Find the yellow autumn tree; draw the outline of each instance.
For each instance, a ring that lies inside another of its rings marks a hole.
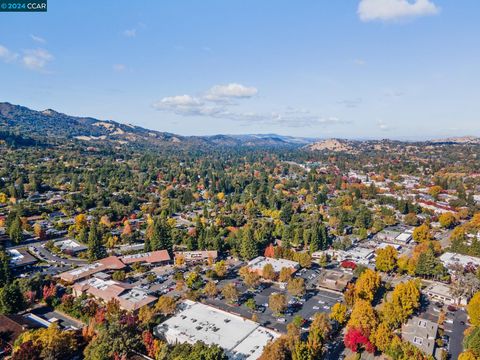
[[[463,352],[459,355],[458,360],[478,360],[478,358],[470,351],[465,351],[467,352]]]
[[[41,358],[47,359],[68,358],[69,354],[73,357],[74,352],[77,350],[77,343],[76,336],[74,331],[66,331],[59,329],[58,325],[53,324],[46,328],[28,331],[20,335],[15,344],[14,352],[17,351],[22,344],[30,341],[41,349]]]
[[[467,310],[470,320],[471,324],[475,326],[480,326],[480,291],[479,291],[471,298],[467,306]]]
[[[384,352],[388,349],[392,342],[393,337],[394,335],[392,331],[387,324],[386,324],[382,322],[378,327],[374,333],[372,337],[374,345],[381,351]]]
[[[377,270],[385,272],[390,272],[394,270],[396,266],[397,262],[398,254],[397,250],[392,246],[389,245],[382,249],[378,249],[376,252],[376,266]]]
[[[415,241],[420,243],[428,241],[433,240],[433,238],[430,227],[428,224],[425,223],[415,228],[413,232],[413,238]]]
[[[356,299],[362,299],[371,302],[374,298],[379,287],[381,282],[381,278],[379,274],[371,269],[366,269],[360,276],[357,281],[355,285],[355,295]]]
[[[88,224],[87,221],[87,216],[84,214],[78,214],[75,218],[75,230],[77,233],[81,231],[82,229],[86,228]]]
[[[329,314],[330,319],[337,321],[340,325],[343,325],[347,319],[347,306],[341,303],[336,303],[332,306],[330,316]]]
[[[351,328],[360,329],[366,333],[371,334],[375,331],[377,327],[378,321],[377,315],[370,302],[366,300],[358,299],[353,306],[351,315],[349,320],[347,324],[347,328]]]
[[[447,213],[442,213],[439,217],[439,222],[442,227],[448,229],[453,227],[457,221],[457,220],[454,214],[450,212],[445,212]]]
[[[413,312],[419,308],[420,304],[420,296],[419,283],[414,280],[410,280],[403,283],[399,283],[395,288],[393,292],[391,301],[395,306],[399,307],[399,312],[402,316],[402,321],[407,319]]]

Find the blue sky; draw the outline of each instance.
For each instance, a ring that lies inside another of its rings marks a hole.
[[[48,0],[48,13],[0,13],[0,101],[6,101],[40,110],[51,108],[68,114],[92,116],[187,135],[257,133],[275,133],[287,135],[320,137],[416,139],[463,135],[480,135],[480,23],[478,19],[480,4],[479,0],[343,0],[339,1],[299,0],[191,0],[159,1],[89,0],[75,1]]]

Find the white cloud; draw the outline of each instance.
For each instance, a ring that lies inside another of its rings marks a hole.
[[[390,131],[391,129],[391,127],[386,123],[382,120],[378,120],[377,123],[378,128],[382,131]]]
[[[202,111],[205,105],[201,100],[195,97],[184,94],[186,95],[181,95],[165,97],[159,101],[153,104],[154,108],[161,111],[167,111],[172,112],[179,115],[199,115]]]
[[[4,46],[0,45],[0,60],[1,60],[8,63],[15,61],[17,59],[18,55],[17,53],[13,52]]]
[[[44,49],[31,49],[29,50],[25,50],[22,58],[22,62],[24,66],[31,70],[43,70],[48,63],[54,59],[53,55]]]
[[[44,38],[37,36],[33,34],[30,34],[30,38],[36,42],[38,43],[45,44],[46,42],[46,40]]]
[[[207,91],[205,98],[210,101],[219,101],[231,99],[249,98],[257,94],[258,90],[254,87],[248,87],[241,84],[235,83],[232,83],[224,85],[216,85]]]
[[[324,126],[348,123],[346,121],[333,117],[325,117],[312,114],[308,110],[287,108],[283,111],[262,112],[246,111],[231,111],[231,104],[227,101],[222,100],[234,98],[249,98],[255,95],[259,91],[255,88],[250,88],[237,84],[230,84],[228,85],[214,86],[202,97],[196,97],[189,95],[181,95],[166,97],[153,104],[154,108],[160,111],[168,112],[183,116],[192,116],[209,117],[218,119],[238,121],[247,124],[251,123],[269,125],[281,125],[289,127]]]
[[[114,64],[112,67],[115,72],[122,72],[126,70],[127,69],[126,65],[122,64]]]
[[[137,33],[137,30],[134,28],[130,29],[127,29],[123,31],[124,36],[131,38],[136,37]]]
[[[430,0],[361,0],[358,7],[358,15],[362,21],[372,21],[376,20],[389,21],[396,20],[404,18],[408,18],[438,14],[441,9]]]

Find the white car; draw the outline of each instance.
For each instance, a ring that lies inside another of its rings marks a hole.
[[[317,306],[313,306],[313,310],[318,310],[321,309]]]

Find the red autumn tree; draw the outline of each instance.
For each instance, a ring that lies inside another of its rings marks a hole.
[[[364,335],[360,329],[350,328],[346,334],[344,338],[344,343],[347,348],[354,352],[358,352],[364,349],[368,352],[373,353],[375,349],[373,344],[370,341],[367,336]]]
[[[57,290],[55,285],[53,282],[48,285],[45,285],[43,288],[43,300],[46,301],[56,295],[56,290]]]
[[[271,244],[267,247],[266,248],[264,254],[264,256],[269,258],[273,258],[275,254],[274,252],[274,248],[273,244]]]
[[[155,358],[156,355],[159,349],[158,348],[158,343],[155,339],[150,331],[146,330],[142,333],[142,339],[146,349],[149,357]]]
[[[31,305],[35,302],[36,296],[36,291],[30,290],[29,290],[24,293],[24,296],[28,304]]]

